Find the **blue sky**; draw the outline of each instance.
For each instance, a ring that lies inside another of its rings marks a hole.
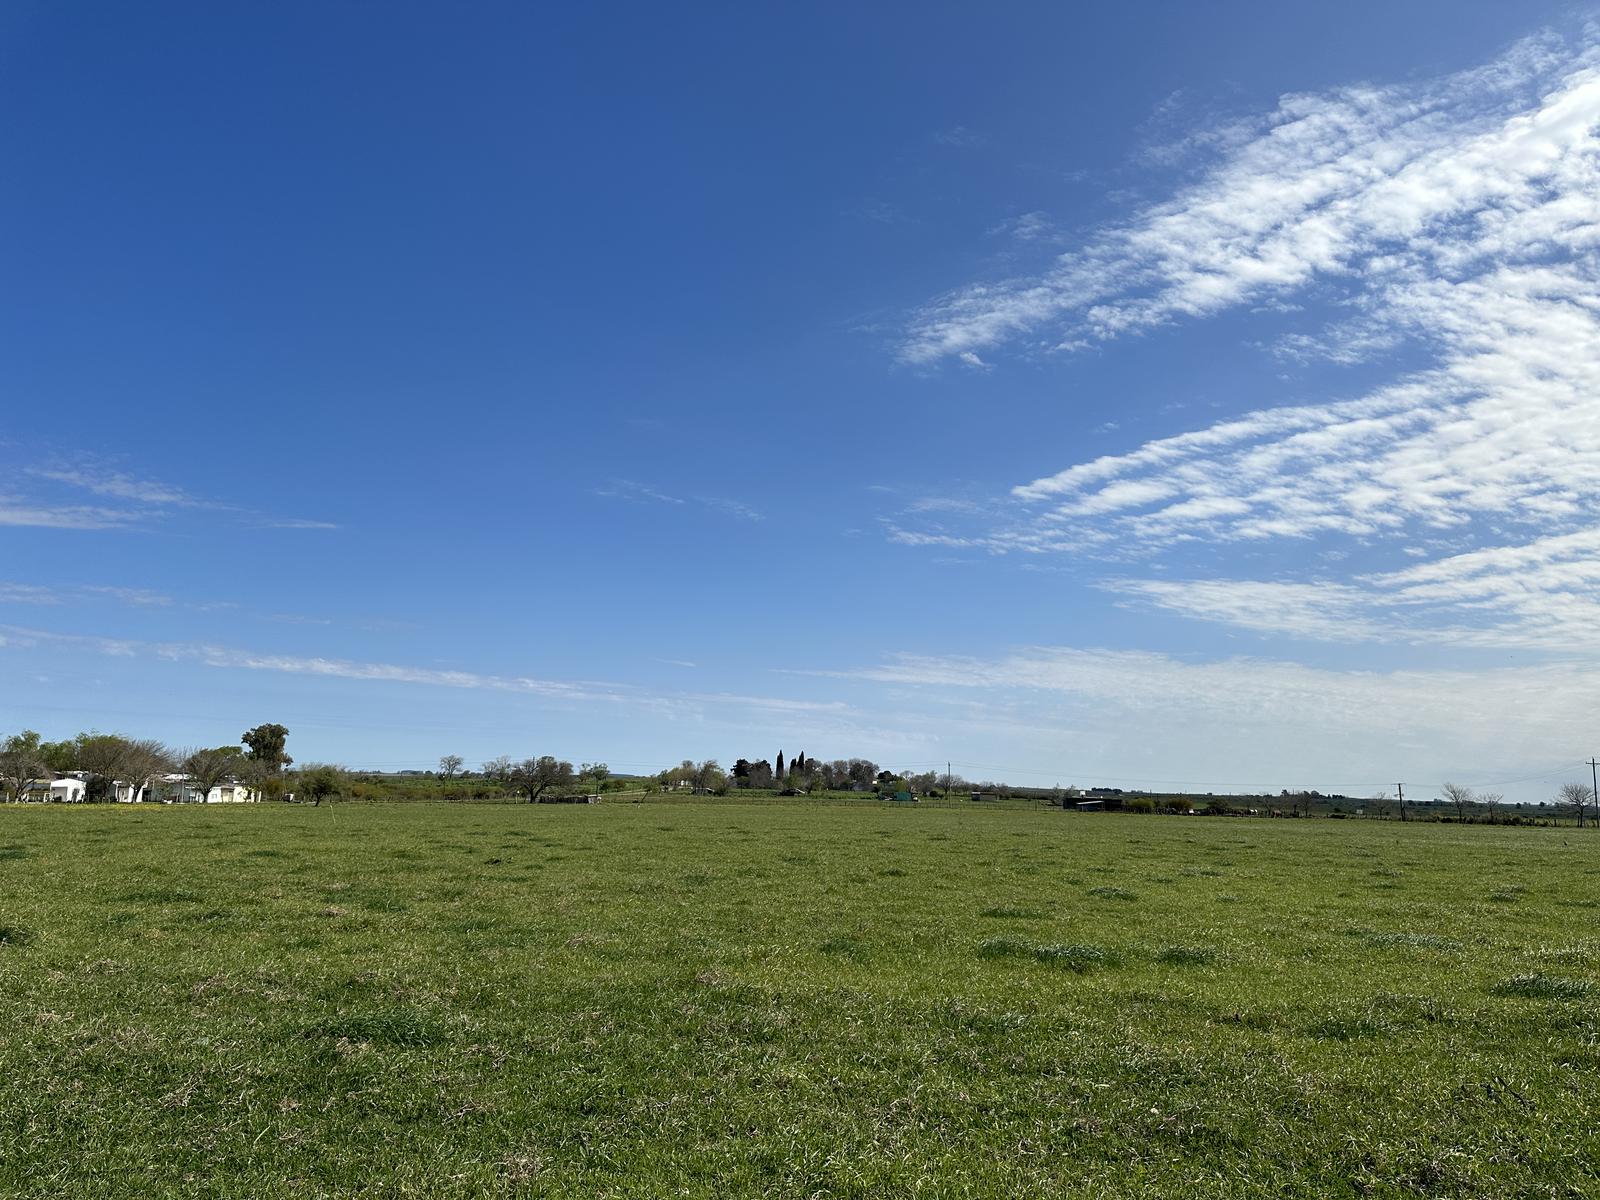
[[[1403,778],[1422,793],[1447,778],[1540,799],[1591,753],[1600,539],[1599,44],[1594,12],[1564,4],[1061,6],[430,6],[10,5],[0,17],[0,266],[0,539],[0,726],[64,735],[92,726],[189,744],[227,742],[261,720],[288,724],[295,756],[395,768],[545,752],[648,770],[688,757],[859,755],[1019,782],[1380,790]]]

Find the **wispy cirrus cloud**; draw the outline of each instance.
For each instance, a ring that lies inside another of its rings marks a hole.
[[[1302,287],[1319,276],[1359,280],[1421,260],[1454,270],[1594,225],[1592,206],[1581,202],[1592,176],[1592,122],[1600,91],[1594,49],[1550,35],[1524,41],[1496,63],[1422,84],[1387,87],[1360,85],[1325,93],[1284,96],[1276,110],[1256,121],[1230,124],[1220,160],[1193,185],[1099,233],[1037,277],[973,285],[942,298],[916,316],[900,349],[906,362],[928,362],[1045,333],[1048,345],[1114,336],[1181,317],[1202,317],[1239,304]]]
[[[1319,641],[1404,643],[1501,650],[1600,653],[1600,528],[1445,556],[1404,570],[1354,575],[1350,580],[1297,582],[1238,579],[1184,580],[1112,579],[1100,585],[1135,602],[1257,633],[1272,633]]]
[[[142,518],[141,512],[100,506],[43,502],[37,499],[0,495],[0,526],[77,530],[106,530],[126,527],[134,524]]]
[[[33,478],[62,484],[95,494],[154,507],[198,505],[204,503],[190,496],[180,488],[154,480],[141,478],[106,468],[96,460],[91,460],[84,466],[30,467],[25,473]]]
[[[1350,401],[1262,410],[1065,469],[1015,488],[1011,495],[1028,510],[1023,527],[1040,543],[1134,535],[1149,543],[1188,537],[1246,541],[1333,533],[1373,535],[1417,525],[1443,530],[1491,514],[1537,527],[1580,518],[1600,499],[1600,351],[1599,308],[1600,275],[1593,263],[1504,267],[1469,283],[1416,282],[1390,295],[1391,319],[1425,333],[1442,346],[1441,364]]]
[[[339,523],[324,520],[300,518],[262,517],[256,523],[263,528],[286,530],[336,530],[342,528]]]
[[[326,656],[265,652],[201,641],[157,641],[123,637],[68,633],[0,623],[0,647],[85,652],[119,658],[142,657],[214,668],[347,680],[522,694],[554,701],[619,703],[654,708],[689,719],[708,708],[758,712],[779,717],[799,715],[848,722],[856,711],[843,701],[719,692],[654,692],[631,684],[584,680],[562,680]]]
[[[30,584],[0,581],[0,603],[8,603],[38,605],[59,605],[62,601],[62,597],[56,589]]]
[[[0,525],[79,530],[109,530],[153,527],[187,512],[194,519],[210,514],[263,528],[292,529],[337,529],[338,524],[322,520],[272,516],[243,506],[197,495],[177,485],[123,469],[117,461],[95,453],[49,451],[39,456],[41,461],[16,465],[15,474],[29,483],[27,496],[0,495]],[[84,503],[81,493],[116,503]],[[12,456],[26,452],[11,448]]]
[[[149,589],[114,585],[88,585],[79,590],[90,595],[107,597],[129,605],[141,607],[170,607],[175,603],[174,598],[166,594]]]
[[[766,517],[761,510],[739,501],[727,498],[696,495],[685,497],[663,492],[651,486],[629,479],[613,479],[604,485],[593,489],[593,494],[600,497],[642,504],[658,504],[680,507],[692,505],[704,508],[743,520],[758,521]]]
[[[1245,321],[1266,310],[1302,325],[1268,348],[1299,361],[1380,362],[1402,345],[1411,352],[1383,383],[1323,402],[1262,408],[1086,461],[1018,485],[986,515],[967,521],[908,510],[890,524],[890,537],[911,544],[1029,554],[1061,552],[1133,562],[1193,547],[1351,544],[1445,557],[1401,570],[1342,575],[1325,569],[1269,579],[1109,579],[1104,585],[1137,602],[1258,632],[1300,637],[1550,649],[1595,649],[1595,577],[1584,558],[1600,535],[1600,33],[1539,35],[1481,68],[1402,87],[1366,85],[1285,97],[1271,114],[1206,130],[1185,141],[1185,157],[1205,161],[1191,183],[1091,236],[1038,276],[966,287],[919,312],[899,350],[904,361],[922,365],[981,352],[993,363],[1004,350],[1070,349],[1232,312]]]

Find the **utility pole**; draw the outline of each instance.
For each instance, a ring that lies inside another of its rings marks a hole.
[[[1402,821],[1407,821],[1403,788],[1403,783],[1396,783],[1399,802],[1400,816]]]
[[[1596,825],[1600,828],[1600,775],[1597,775],[1597,760],[1592,756],[1590,762],[1592,774],[1592,788],[1591,795],[1596,804]],[[1582,806],[1580,806],[1580,829],[1583,823],[1582,814]]]

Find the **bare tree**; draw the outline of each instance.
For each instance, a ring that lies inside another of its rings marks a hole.
[[[30,729],[8,737],[0,744],[0,783],[7,801],[14,803],[22,801],[35,784],[43,781],[50,774],[41,746],[40,735]]]
[[[190,750],[183,755],[179,769],[188,776],[187,785],[194,791],[201,802],[205,801],[212,789],[240,775],[244,765],[244,755],[238,746],[228,746],[210,749],[200,748]]]
[[[1472,790],[1468,787],[1447,782],[1442,785],[1443,798],[1455,807],[1458,820],[1465,821],[1468,808],[1475,802],[1476,798]]]
[[[127,742],[126,755],[122,765],[122,774],[130,789],[129,801],[139,800],[141,792],[149,794],[159,778],[173,771],[176,764],[172,753],[164,743],[151,739],[140,739]]]
[[[715,759],[706,759],[695,766],[692,779],[695,788],[703,792],[725,790],[727,779],[726,774]]]
[[[1558,811],[1577,815],[1580,829],[1584,825],[1586,807],[1594,800],[1594,794],[1590,785],[1581,783],[1568,783],[1561,786],[1556,797]]]
[[[1477,801],[1484,806],[1491,824],[1498,822],[1505,799],[1503,793],[1495,792],[1484,792],[1477,795]]]
[[[508,756],[502,755],[482,763],[482,773],[487,780],[494,784],[503,791],[510,787],[512,772],[512,762]]]
[[[511,781],[516,788],[527,792],[529,803],[536,803],[548,788],[569,786],[575,779],[572,763],[546,755],[524,760],[511,768]]]
[[[439,760],[438,776],[447,781],[456,777],[460,772],[465,762],[461,755],[443,755]]]
[[[92,731],[79,734],[73,744],[74,767],[86,777],[85,799],[92,802],[114,799],[115,782],[128,774],[131,757],[131,743],[123,736]]]

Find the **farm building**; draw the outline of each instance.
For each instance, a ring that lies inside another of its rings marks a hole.
[[[182,774],[169,774],[159,779],[136,786],[130,783],[119,782],[115,784],[116,800],[123,803],[246,803],[258,801],[259,796],[255,790],[236,780],[225,781],[212,787],[202,795],[198,787],[189,782],[189,776]]]
[[[87,784],[83,778],[75,775],[63,775],[57,777],[35,781],[27,790],[26,797],[31,802],[60,802],[72,803],[81,802],[86,798]]]

